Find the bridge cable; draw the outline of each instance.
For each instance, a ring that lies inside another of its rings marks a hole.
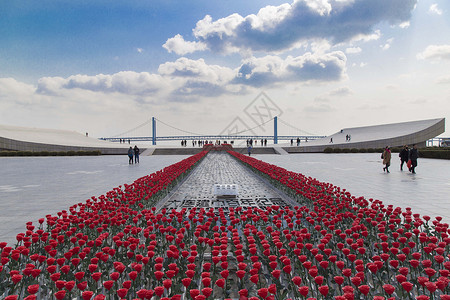
[[[255,126],[255,127],[249,129],[243,130],[241,131],[236,133],[236,135],[249,131],[250,131],[257,128],[262,126],[271,121],[274,120],[274,117],[270,119],[269,120],[264,122],[260,124]]]
[[[280,118],[279,117],[280,122],[289,127],[303,133],[307,134],[308,135],[315,136],[318,134],[313,134],[298,128],[290,124],[285,121],[284,121]]]
[[[150,123],[152,121],[150,120],[147,121],[131,129],[121,133],[113,136],[113,138],[115,138],[121,136],[122,136],[136,130],[141,128]]]
[[[205,136],[202,134],[196,133],[188,131],[175,127],[164,122],[156,118],[155,118],[157,121],[173,129],[186,133],[193,135],[201,136]]]

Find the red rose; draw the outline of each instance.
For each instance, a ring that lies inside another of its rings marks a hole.
[[[128,293],[128,289],[124,288],[120,288],[122,289],[117,290],[117,295],[121,298],[125,298],[125,297],[127,294]]]
[[[370,290],[370,287],[367,285],[360,285],[358,288],[362,294],[366,295],[367,296]]]
[[[395,289],[395,287],[389,284],[385,284],[382,286],[386,293],[390,295],[394,293]]]
[[[39,288],[39,284],[33,284],[35,285],[31,285],[27,287],[27,290],[29,294],[36,294],[38,292]]]
[[[307,286],[300,286],[298,290],[301,295],[305,297],[308,295],[309,291],[309,287]]]
[[[61,290],[57,292],[54,295],[56,299],[60,300],[64,299],[65,295],[66,295],[66,291],[65,290]]]
[[[324,296],[326,296],[327,295],[329,291],[329,287],[327,286],[320,286],[318,289],[320,293]]]
[[[258,293],[258,294],[261,298],[266,299],[268,295],[268,289],[266,288],[263,288],[259,289],[257,293]]]
[[[92,298],[93,294],[93,292],[91,291],[84,291],[83,290],[82,295],[83,300],[90,300]]]

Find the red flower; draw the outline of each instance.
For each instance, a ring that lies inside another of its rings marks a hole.
[[[433,282],[428,281],[428,282],[425,283],[425,287],[431,292],[429,293],[434,293],[436,291],[437,287],[437,285]]]
[[[86,290],[87,285],[87,281],[83,281],[83,282],[77,284],[78,289],[82,290],[82,292],[85,288]]]
[[[103,286],[109,291],[113,286],[114,285],[114,281],[110,280],[111,281],[107,281],[103,282]]]
[[[308,295],[309,291],[309,287],[307,286],[300,286],[298,290],[301,295],[305,297]]]
[[[79,281],[84,277],[85,273],[86,272],[78,272],[74,274],[75,278]]]
[[[361,278],[357,276],[353,277],[351,279],[352,284],[354,284],[357,288],[361,283]]]
[[[195,271],[193,270],[187,270],[185,273],[187,277],[192,278],[194,277],[195,273]]]
[[[202,291],[201,291],[203,295],[207,298],[212,294],[213,290],[211,288],[207,287],[205,288],[203,288]]]
[[[117,281],[120,275],[118,272],[114,272],[110,274],[110,278],[115,281]]]
[[[161,280],[164,275],[164,272],[160,271],[155,271],[157,272],[154,272],[155,277],[157,280]]]
[[[241,279],[245,276],[246,272],[243,270],[240,270],[236,271],[236,276],[240,279]]]
[[[424,271],[428,276],[429,277],[431,278],[436,272],[434,269],[428,267],[424,269]]]
[[[64,299],[65,295],[66,295],[66,291],[65,290],[61,290],[57,292],[54,295],[56,299],[60,300]]]
[[[405,291],[410,292],[412,289],[413,288],[413,284],[407,281],[405,281],[401,283],[402,286]]]
[[[36,294],[38,292],[39,288],[39,284],[33,284],[35,285],[31,285],[27,287],[27,290],[29,294]]]
[[[22,280],[23,276],[24,275],[15,274],[17,275],[13,275],[11,278],[14,284],[16,284]]]
[[[258,293],[258,294],[261,298],[266,299],[268,295],[268,289],[266,288],[263,288],[259,289],[257,293]]]
[[[192,299],[195,299],[199,294],[200,296],[200,291],[197,289],[191,289],[190,291],[190,295]]]
[[[272,276],[276,278],[276,279],[280,279],[279,278],[281,274],[281,271],[277,269],[275,270],[274,270],[271,272]]]
[[[370,291],[370,287],[367,285],[360,285],[358,288],[362,294],[366,295],[367,296]]]
[[[252,275],[250,278],[250,281],[254,283],[255,284],[257,284],[259,279],[259,275],[258,274],[254,274],[256,275]]]
[[[296,276],[292,278],[293,283],[298,286],[300,285],[302,281],[301,277],[297,276]]]
[[[394,293],[395,289],[395,287],[389,284],[385,284],[382,286],[386,293],[390,295]]]
[[[170,279],[166,279],[163,281],[163,285],[165,289],[169,290],[172,285],[172,280]]]
[[[129,289],[123,288],[117,290],[117,295],[121,298],[125,298],[126,294],[127,296],[128,290]]]
[[[125,269],[126,268],[124,264],[120,262],[114,262],[113,264],[116,271],[120,273],[122,273]]]
[[[247,297],[248,295],[248,290],[246,289],[240,289],[242,290],[238,290],[240,291],[238,292],[241,297]]]
[[[99,281],[102,275],[102,273],[100,272],[96,272],[92,274],[92,278],[96,281]]]
[[[91,291],[84,291],[83,290],[82,295],[83,300],[90,300],[92,297],[94,293]]]
[[[70,281],[66,282],[64,287],[69,291],[70,291],[74,288],[75,284],[75,281]]]
[[[183,286],[188,287],[191,283],[192,279],[190,278],[183,278],[182,281]]]
[[[329,291],[329,287],[327,286],[320,286],[318,289],[320,293],[324,296],[326,296],[327,295]]]
[[[276,294],[277,290],[276,284],[272,284],[268,287],[268,291],[272,294]]]
[[[139,298],[141,299],[145,299],[147,295],[147,291],[146,289],[142,289],[140,290],[136,292],[138,293],[136,293]]]

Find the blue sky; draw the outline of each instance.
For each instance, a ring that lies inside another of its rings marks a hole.
[[[199,133],[212,134],[221,132],[236,118],[243,121],[240,128],[254,126],[248,106],[258,107],[258,96],[262,91],[276,105],[281,119],[305,132],[327,135],[342,128],[444,117],[450,117],[450,4],[448,0],[376,0],[214,1],[65,1],[17,1],[0,2],[0,124],[61,129],[89,132],[91,136],[112,136],[143,123],[153,116],[176,127]],[[181,134],[161,125],[164,134]],[[297,134],[286,128],[284,134]]]

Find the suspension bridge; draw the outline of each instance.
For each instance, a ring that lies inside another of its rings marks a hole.
[[[143,141],[152,142],[153,146],[159,141],[218,141],[216,140],[229,142],[236,140],[266,140],[273,141],[273,144],[277,144],[281,140],[305,142],[325,137],[315,134],[309,133],[292,125],[276,116],[249,129],[247,125],[245,129],[239,130],[239,126],[230,126],[225,130],[226,134],[204,134],[187,131],[169,124],[154,117],[135,127],[112,137],[103,137],[99,139],[114,142],[129,142]],[[157,135],[157,129],[162,126],[178,133],[173,135]],[[289,130],[291,134],[283,135],[279,135],[280,125]],[[148,134],[139,134],[142,130]],[[266,128],[272,124],[270,129]]]

